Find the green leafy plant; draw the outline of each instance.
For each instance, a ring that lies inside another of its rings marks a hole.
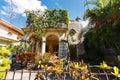
[[[50,58],[51,54],[52,53],[44,53],[43,57],[42,58],[43,62],[48,62]]]
[[[32,52],[23,52],[21,53],[16,56],[17,60],[21,61],[19,62],[24,62],[29,63],[27,62],[31,63],[34,63],[35,61],[35,55],[38,53]]]
[[[109,62],[109,58],[108,61],[106,57],[107,54],[110,55],[109,53],[112,52],[114,54],[115,58],[112,57],[111,61],[112,60],[114,64],[115,65],[120,62],[117,59],[117,55],[120,54],[120,37],[117,36],[120,36],[119,30],[120,30],[119,24],[120,25],[119,21],[120,17],[120,12],[119,8],[120,0],[100,0],[93,4],[96,6],[92,9],[88,9],[85,14],[85,17],[90,19],[90,21],[89,25],[91,25],[89,31],[85,34],[85,38],[84,40],[86,53],[95,54],[101,53],[101,57],[100,59],[101,61],[105,60],[110,63],[112,62]],[[107,51],[111,49],[113,51]],[[94,59],[96,56],[93,58]]]
[[[2,72],[0,72],[0,79],[3,79],[5,76],[6,71],[5,73],[6,68],[7,69],[10,69],[11,60],[9,59],[9,55],[12,53],[5,47],[0,47],[0,71],[4,71]]]
[[[36,55],[35,57],[35,61],[36,65],[43,64],[45,64],[49,63],[50,58],[51,54],[52,53],[44,53],[44,55],[40,54]]]

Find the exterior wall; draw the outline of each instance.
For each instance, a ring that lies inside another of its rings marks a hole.
[[[84,39],[82,35],[79,40],[79,37],[82,30],[82,25],[81,20],[74,20],[72,21],[71,21],[68,27],[68,31],[69,35],[68,36],[68,40],[69,44],[74,45],[76,45],[76,48],[77,52],[76,50],[77,54],[77,57],[85,52],[84,49],[83,41]],[[71,33],[72,32],[72,35],[70,35]],[[73,32],[71,31],[73,30]]]
[[[22,37],[23,36],[23,32],[22,31],[11,24],[1,19],[0,20],[0,46],[5,46],[10,43],[16,41]]]
[[[16,42],[18,35],[17,34],[10,30],[6,28],[3,28],[3,26],[1,27],[0,25],[0,36],[3,37],[13,40],[15,40]]]
[[[0,39],[0,46],[5,46],[11,42],[7,41],[6,41],[2,39]]]
[[[54,27],[52,28],[49,27],[45,29],[45,31],[46,29],[45,34],[42,38],[41,43],[39,40],[35,39],[34,33],[32,33],[32,28],[27,30],[30,30],[29,37],[27,39],[31,41],[32,45],[31,50],[37,52],[44,54],[47,50],[47,47],[50,45],[48,44],[52,44],[53,47],[55,43],[57,46],[58,44],[58,50],[57,52],[59,57],[62,58],[66,56],[67,56],[68,50],[68,41],[69,43],[69,44],[76,45],[77,47],[77,55],[84,53],[84,51],[83,47],[79,45],[83,41],[83,37],[82,40],[78,40],[80,39],[78,37],[81,31],[82,27],[81,21],[79,20],[75,21],[70,22],[69,26],[68,27],[68,28],[61,27],[55,28]],[[68,36],[71,29],[73,29],[77,32],[72,36],[73,38],[74,39],[76,40],[73,42],[72,41],[71,36]],[[53,37],[53,40],[49,40],[50,36],[53,36],[52,39]],[[28,28],[23,28],[26,29]]]
[[[79,43],[80,42],[79,37],[78,37],[81,31],[82,27],[81,21],[71,21],[68,27],[68,33],[69,33],[68,37],[69,35],[68,39],[70,44],[74,44],[75,45]],[[74,31],[74,33],[70,33],[72,32],[73,29]],[[73,35],[70,35],[71,34]]]
[[[66,47],[66,44],[64,42],[61,41],[65,39],[68,37],[66,36],[67,30],[66,29],[59,29],[59,28],[58,29],[52,29],[52,32],[51,29],[48,29],[43,39],[44,39],[44,41],[42,41],[42,49],[43,51],[42,51],[42,54],[44,54],[44,52],[46,52],[45,48],[46,49],[47,43],[48,42],[47,39],[51,35],[54,36],[53,39],[51,40],[52,42],[49,43],[54,43],[52,44],[52,47],[54,44],[58,45],[58,51],[56,52],[55,53],[57,53],[57,55],[61,58],[65,57],[67,55],[67,49],[65,48]],[[57,37],[55,38],[55,37]],[[53,53],[54,53],[54,52]]]
[[[31,49],[33,52],[37,52],[43,54],[46,52],[52,52],[50,51],[46,48],[50,48],[52,45],[52,50],[53,48],[52,53],[54,54],[55,53],[56,55],[56,52],[58,56],[63,56],[62,52],[63,54],[64,52],[62,51],[66,51],[62,49],[64,48],[60,46],[62,46],[61,43],[62,45],[61,40],[67,39],[67,35],[66,37],[67,32],[67,28],[46,28],[48,29],[44,29],[46,30],[45,33],[45,34],[42,38],[41,42],[37,39],[35,39],[34,33],[29,33],[28,35],[30,36],[27,37],[28,41],[29,39],[32,45]],[[65,46],[64,44],[63,46]],[[35,49],[36,47],[36,51]],[[56,47],[56,51],[55,49]]]

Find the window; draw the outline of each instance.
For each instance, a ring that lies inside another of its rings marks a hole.
[[[72,36],[77,33],[76,32],[74,29],[73,29],[71,29],[69,33],[71,37]]]
[[[8,32],[8,35],[12,35],[12,33],[10,32]]]

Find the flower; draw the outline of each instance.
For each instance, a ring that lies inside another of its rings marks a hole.
[[[111,73],[117,77],[119,76],[119,71],[118,67],[115,66],[113,67],[114,73],[112,71]]]
[[[105,61],[104,60],[101,64],[100,62],[100,68],[107,69],[111,69],[111,67],[107,65]]]

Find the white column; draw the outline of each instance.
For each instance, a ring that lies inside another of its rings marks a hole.
[[[39,53],[39,42],[37,40],[36,45],[36,52]]]
[[[32,40],[32,47],[31,45],[32,49],[32,52],[34,52],[34,46],[35,42],[36,41]]]
[[[59,37],[59,46],[58,55],[59,59],[61,55],[61,39]]]
[[[46,49],[46,38],[44,36],[42,39],[42,54],[44,54]]]

